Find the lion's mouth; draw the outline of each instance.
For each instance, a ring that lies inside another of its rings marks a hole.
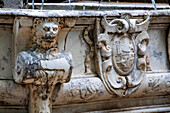
[[[42,38],[42,41],[45,42],[51,43],[55,41],[55,37],[51,37],[53,38]]]
[[[56,37],[54,36],[47,36],[49,37],[45,36],[47,37],[43,37],[41,38],[47,40],[50,39],[48,40],[53,39]]]
[[[54,41],[53,40],[51,41],[52,40],[47,40],[44,42],[53,43]]]

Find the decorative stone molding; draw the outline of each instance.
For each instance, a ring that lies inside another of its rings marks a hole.
[[[88,34],[90,30],[93,30],[94,29],[94,25],[91,25],[87,27],[84,32],[83,37],[86,43],[89,45],[90,49],[89,53],[86,55],[85,61],[84,66],[85,64],[85,74],[92,74],[91,70],[89,68],[90,58],[94,57],[94,43],[93,42],[89,37],[88,35],[90,34]]]
[[[34,19],[33,30],[33,43],[30,48],[25,51],[19,52],[16,59],[14,73],[13,75],[15,82],[22,84],[28,84],[30,93],[29,98],[29,112],[32,113],[52,113],[52,99],[53,91],[55,87],[56,84],[69,82],[71,77],[73,65],[71,53],[63,50],[59,51],[57,47],[57,38],[58,33],[63,26],[64,24],[63,20],[59,18],[46,18],[44,19],[36,18]]]
[[[94,99],[92,98],[99,96],[97,95],[101,93],[101,85],[97,83],[95,84],[88,79],[86,77],[83,81],[82,79],[80,84],[80,82],[74,83],[76,82],[72,82],[72,83],[69,87],[71,93],[70,93],[69,97],[76,98],[74,97],[78,97],[84,100],[89,100]]]
[[[99,60],[97,64],[99,70],[98,73],[104,84],[107,90],[112,94],[116,94],[120,96],[127,96],[129,95],[136,90],[137,90],[141,83],[144,79],[146,74],[146,67],[150,68],[149,67],[149,65],[148,56],[146,59],[146,52],[147,46],[149,42],[149,36],[147,32],[150,17],[148,13],[146,13],[144,18],[146,20],[142,21],[138,19],[132,19],[133,17],[129,14],[124,14],[119,18],[121,19],[114,19],[109,22],[108,21],[105,15],[101,22],[102,26],[104,29],[104,33],[99,33],[97,37],[97,43],[96,47],[98,59]]]

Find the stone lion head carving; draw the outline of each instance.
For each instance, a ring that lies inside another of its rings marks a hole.
[[[56,46],[57,42],[57,38],[59,30],[61,29],[61,20],[58,18],[45,18],[39,19],[41,18],[35,18],[34,21],[33,29],[32,31],[34,36],[33,37],[33,41],[37,44],[42,48],[44,49],[48,49]]]

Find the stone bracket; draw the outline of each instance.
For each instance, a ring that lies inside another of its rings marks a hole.
[[[70,81],[72,72],[73,66],[72,56],[70,52],[67,52],[63,50],[58,51],[60,50],[57,48],[57,43],[58,33],[63,26],[64,26],[64,22],[63,19],[57,18],[35,18],[33,22],[31,19],[28,19],[28,23],[25,23],[25,18],[17,19],[16,17],[14,27],[14,44],[18,43],[17,42],[19,26],[21,26],[28,27],[33,26],[32,32],[33,36],[33,38],[31,39],[33,43],[28,46],[30,47],[25,48],[25,50],[17,53],[17,49],[16,45],[13,46],[15,51],[14,56],[15,62],[13,63],[14,67],[13,72],[13,77],[15,81],[16,82],[20,84],[27,84],[29,87],[30,94],[29,95],[29,112],[32,113],[52,113],[52,98],[53,92],[56,86],[56,84],[62,83],[66,83]],[[74,26],[75,22],[73,19],[74,23],[70,24],[69,23],[69,19],[67,19],[66,24],[66,25],[70,27]]]

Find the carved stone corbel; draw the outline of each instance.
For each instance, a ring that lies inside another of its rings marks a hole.
[[[29,112],[32,113],[52,113],[52,97],[55,86],[59,83],[64,83],[69,82],[71,77],[73,65],[72,58],[72,56],[70,52],[63,51],[59,51],[57,47],[57,39],[58,33],[63,25],[64,24],[62,19],[58,18],[46,18],[44,19],[36,18],[34,19],[33,30],[33,43],[30,48],[24,51],[18,53],[17,55],[13,77],[15,81],[16,82],[20,84],[28,84],[30,93],[29,98]]]
[[[149,41],[149,36],[147,32],[150,17],[148,13],[145,13],[143,21],[137,19],[133,19],[133,17],[129,14],[123,14],[120,19],[114,19],[108,22],[105,15],[104,17],[101,21],[102,26],[104,29],[104,33],[100,33],[98,29],[98,31],[96,45],[96,54],[99,61],[98,60],[97,64],[99,70],[98,73],[104,84],[107,90],[112,94],[116,94],[120,96],[127,96],[131,94],[133,92],[138,89],[138,88],[144,79],[146,74],[146,69],[148,66],[148,57],[146,57],[146,51]]]

